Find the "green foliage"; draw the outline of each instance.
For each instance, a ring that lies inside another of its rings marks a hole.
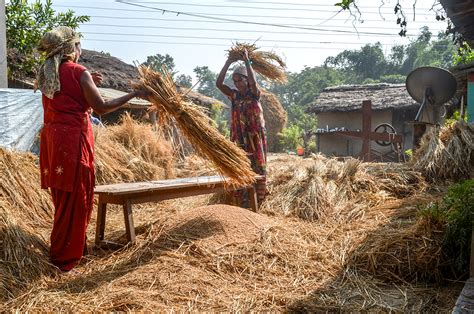
[[[142,63],[142,65],[150,67],[153,70],[158,72],[162,72],[162,69],[164,65],[168,71],[171,75],[173,78],[177,73],[175,70],[175,63],[173,57],[168,54],[165,55],[157,54],[156,55],[148,56],[145,62]]]
[[[18,76],[21,77],[32,75],[35,69],[41,61],[40,56],[34,52],[39,41],[44,33],[58,26],[68,26],[75,29],[81,24],[90,20],[89,16],[75,16],[74,11],[70,10],[64,13],[56,13],[52,8],[52,4],[51,0],[47,0],[43,3],[38,0],[30,4],[25,0],[11,0],[6,6],[6,30],[8,54],[9,74],[10,77]]]
[[[382,82],[394,84],[400,84],[405,83],[406,80],[406,76],[398,74],[390,74],[388,75],[382,75],[380,78],[380,82]]]
[[[445,119],[444,125],[450,125],[455,123],[456,122],[461,120],[461,115],[459,111],[457,109],[449,118]],[[464,119],[465,122],[468,122],[468,116],[469,115],[465,114]]]
[[[281,147],[286,150],[293,151],[295,151],[298,147],[302,147],[303,145],[302,132],[304,131],[297,125],[293,124],[288,127],[283,129],[281,133],[278,134]]]
[[[179,74],[175,79],[175,83],[182,87],[191,88],[192,86],[192,77],[188,75],[184,74]]]
[[[453,58],[454,65],[456,65],[467,64],[474,61],[474,52],[467,42],[463,42],[461,46],[454,55]]]
[[[420,215],[427,217],[431,220],[444,226],[443,247],[443,253],[451,266],[451,271],[455,278],[459,277],[465,274],[469,271],[470,254],[470,249],[472,226],[474,222],[474,180],[472,179],[451,186],[441,202],[432,204],[421,211]]]
[[[211,105],[209,115],[213,122],[215,127],[226,137],[230,137],[230,130],[228,125],[228,121],[223,113],[223,109],[221,104],[220,103],[216,103]]]

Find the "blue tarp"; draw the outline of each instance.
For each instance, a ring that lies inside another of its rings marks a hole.
[[[41,93],[26,89],[16,89],[0,88],[0,146],[20,151],[30,151],[43,124],[43,111],[41,99]]]

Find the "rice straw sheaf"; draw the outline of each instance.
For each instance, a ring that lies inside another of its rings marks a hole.
[[[270,80],[283,83],[287,81],[285,70],[286,65],[284,61],[276,54],[272,52],[258,51],[259,48],[254,44],[242,43],[237,43],[232,46],[228,52],[229,56],[237,60],[242,60],[242,53],[247,50],[249,58],[252,62],[252,68],[264,78]]]
[[[440,128],[433,128],[422,137],[419,148],[416,150],[411,163],[415,169],[421,172],[430,181],[447,180],[445,179],[461,180],[470,177],[474,168],[474,125],[462,121],[458,121],[454,123]]]
[[[249,185],[255,181],[255,175],[250,166],[250,162],[245,152],[221,134],[213,126],[208,116],[197,106],[182,100],[168,71],[164,67],[163,74],[161,74],[143,66],[139,68],[140,80],[133,88],[145,91],[149,93],[149,99],[155,106],[159,114],[174,119],[182,133],[193,146],[200,155],[212,161],[219,173],[229,178],[228,183],[243,186]]]

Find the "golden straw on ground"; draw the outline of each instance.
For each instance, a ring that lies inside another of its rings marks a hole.
[[[238,60],[242,60],[242,54],[246,49],[249,57],[252,62],[252,67],[254,70],[265,78],[273,81],[282,82],[286,82],[287,80],[286,75],[284,70],[286,66],[285,62],[277,55],[273,52],[257,51],[259,48],[254,44],[240,43],[236,43],[229,51],[229,56],[234,58]]]
[[[175,88],[175,84],[167,70],[163,69],[163,74],[161,74],[143,66],[139,68],[140,78],[140,82],[133,87],[150,93],[149,99],[155,106],[159,115],[170,118],[174,118],[183,134],[196,149],[199,154],[211,160],[221,174],[230,178],[229,183],[241,186],[249,185],[255,181],[255,175],[250,166],[250,162],[245,152],[223,136],[213,127],[209,118],[196,105],[183,101],[180,95]]]

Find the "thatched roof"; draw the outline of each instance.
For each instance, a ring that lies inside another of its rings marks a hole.
[[[377,84],[357,85],[344,85],[325,88],[320,94],[314,102],[310,104],[307,113],[340,112],[348,112],[362,109],[362,101],[367,100],[372,100],[372,110],[378,110],[397,109],[395,110],[416,108],[420,106],[408,93],[404,84],[392,84],[381,83]]]
[[[472,47],[474,47],[474,0],[441,0],[440,2],[444,8],[448,17],[455,26],[454,30],[462,35],[470,45]]]

